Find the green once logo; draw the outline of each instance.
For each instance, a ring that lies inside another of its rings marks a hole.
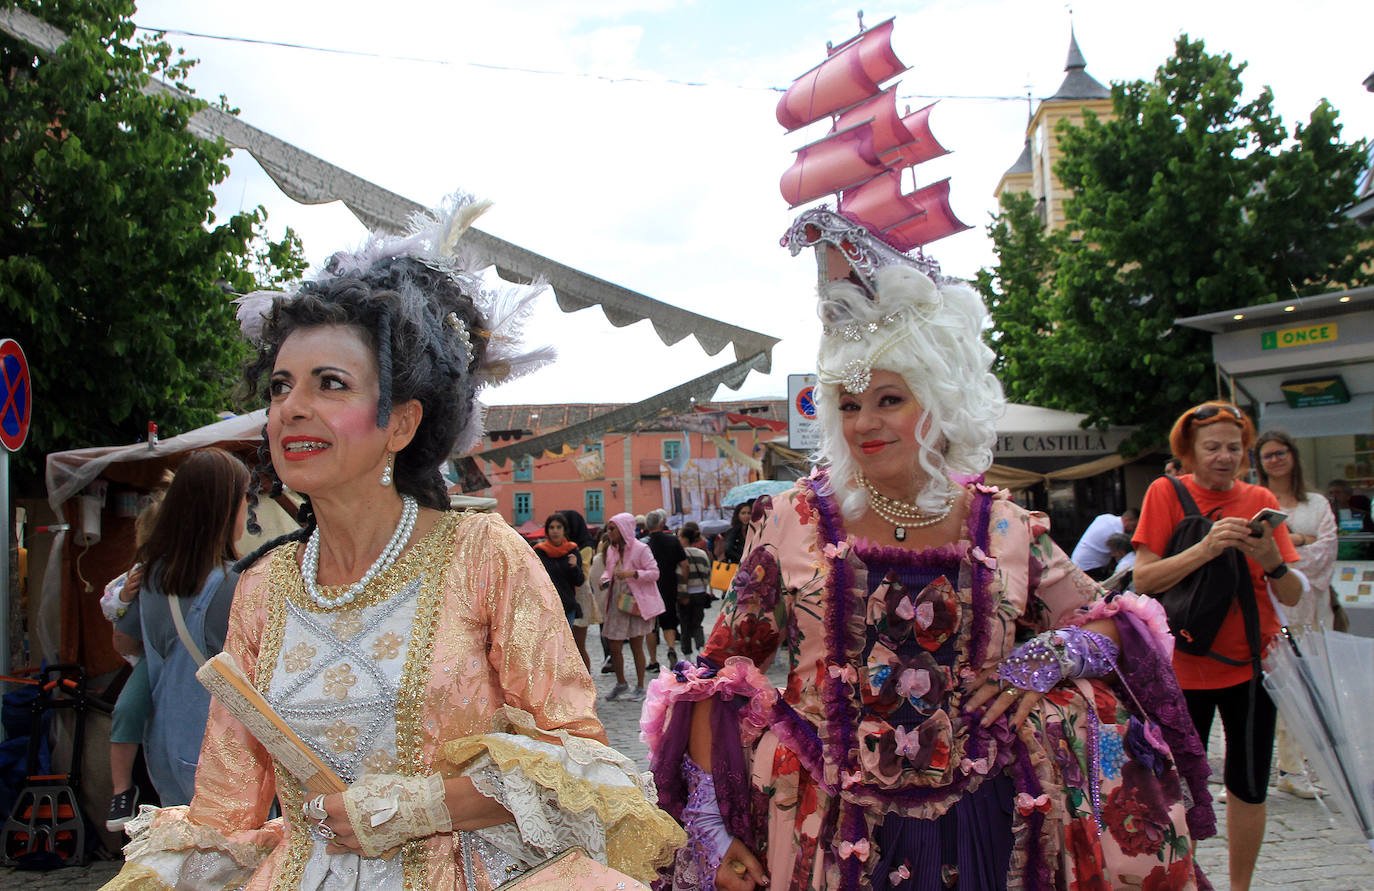
[[[1261,333],[1261,348],[1264,350],[1275,349],[1278,347],[1277,336],[1277,332],[1273,331],[1270,331]]]

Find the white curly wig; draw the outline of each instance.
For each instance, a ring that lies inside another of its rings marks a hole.
[[[875,276],[877,300],[870,299],[859,287],[843,280],[822,288],[817,311],[825,328],[818,354],[817,412],[822,438],[813,459],[829,467],[830,485],[846,518],[857,518],[868,508],[868,494],[855,478],[858,468],[845,441],[839,403],[846,374],[866,367],[900,374],[931,420],[918,419],[914,435],[919,446],[917,460],[928,479],[916,502],[926,510],[939,510],[956,486],[951,474],[971,476],[983,473],[991,464],[997,424],[1005,409],[1002,386],[990,370],[995,355],[981,337],[989,317],[979,295],[966,284],[950,281],[939,287],[929,277],[909,266],[894,265],[881,268]]]

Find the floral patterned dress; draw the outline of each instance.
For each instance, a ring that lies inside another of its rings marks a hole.
[[[1131,594],[1110,599],[1052,543],[1045,516],[1020,509],[1003,494],[981,486],[971,488],[971,510],[962,541],[921,553],[849,538],[821,473],[780,497],[756,504],[748,551],[698,666],[662,676],[652,687],[643,722],[664,809],[679,816],[687,790],[682,775],[691,702],[714,697],[712,773],[727,828],[761,854],[775,888],[1208,888],[1191,857],[1191,840],[1214,832],[1203,754],[1169,667],[1170,639],[1158,604]],[[1041,701],[1019,733],[1003,718],[983,729],[980,712],[965,711],[966,683],[997,666],[1018,642],[1037,632],[1109,616],[1123,637],[1118,676],[1132,682],[1078,681],[1062,684]],[[713,887],[688,850],[679,852],[674,888]],[[780,650],[788,661],[788,686],[778,692],[760,672]]]

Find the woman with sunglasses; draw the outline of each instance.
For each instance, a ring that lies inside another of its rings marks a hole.
[[[1311,589],[1296,605],[1286,611],[1289,626],[1319,630],[1332,628],[1332,610],[1329,590],[1337,551],[1337,523],[1329,503],[1322,493],[1308,490],[1299,454],[1291,437],[1282,430],[1270,430],[1261,434],[1256,441],[1260,483],[1275,495],[1283,511],[1289,515],[1285,524],[1300,557],[1296,566],[1308,579]],[[1279,766],[1278,790],[1303,798],[1314,798],[1316,791],[1304,775],[1303,756],[1296,743],[1287,735],[1281,718],[1277,729]]]
[[[1256,431],[1248,417],[1233,404],[1209,401],[1179,416],[1170,433],[1171,451],[1182,462],[1185,473],[1178,477],[1202,514],[1216,518],[1203,540],[1177,554],[1163,557],[1175,527],[1185,515],[1170,478],[1158,478],[1147,491],[1133,541],[1136,547],[1135,585],[1138,592],[1151,595],[1166,591],[1231,547],[1244,555],[1260,624],[1260,653],[1279,632],[1279,622],[1265,586],[1287,607],[1298,603],[1306,586],[1300,574],[1288,568],[1299,559],[1286,527],[1262,524],[1262,534],[1253,536],[1248,520],[1261,508],[1279,509],[1279,502],[1269,490],[1240,481]],[[1276,707],[1257,680],[1240,605],[1233,602],[1207,656],[1174,651],[1173,665],[1200,738],[1207,740],[1215,713],[1220,710],[1226,740],[1224,774],[1227,793],[1227,830],[1231,889],[1249,889],[1265,826],[1265,802],[1275,731]]]

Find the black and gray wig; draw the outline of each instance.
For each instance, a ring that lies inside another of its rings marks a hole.
[[[294,331],[325,326],[348,326],[358,333],[376,357],[379,379],[378,428],[387,425],[393,406],[415,399],[422,405],[423,415],[413,440],[395,458],[394,479],[397,492],[413,496],[421,505],[440,510],[449,509],[448,489],[438,468],[455,450],[460,434],[474,422],[479,369],[486,343],[481,314],[455,278],[448,272],[411,257],[388,257],[367,268],[338,275],[340,254],[325,266],[326,275],[303,284],[291,298],[275,301],[263,318],[257,355],[246,371],[248,387],[255,392],[271,373],[281,346]],[[272,465],[265,427],[255,482],[250,492],[250,511],[254,510],[265,479],[273,497],[283,490]],[[313,516],[307,499],[298,518],[305,528],[291,537],[302,538],[314,528]],[[271,401],[264,386],[262,396]]]
[[[397,491],[432,509],[447,510],[450,504],[440,465],[457,451],[471,449],[481,440],[482,420],[478,389],[523,375],[553,360],[551,348],[522,349],[520,334],[543,283],[489,290],[457,254],[460,237],[489,204],[457,192],[439,210],[415,215],[408,235],[373,234],[358,251],[335,253],[315,279],[305,282],[288,295],[261,291],[238,298],[240,324],[258,352],[245,373],[249,392],[255,392],[274,367],[280,347],[294,331],[336,325],[352,327],[372,349],[377,361],[379,389],[376,424],[385,428],[394,406],[417,399],[424,414],[413,440],[395,457],[394,478]],[[280,495],[283,487],[272,467],[265,427],[257,478],[249,493],[251,531],[257,531],[255,510],[263,479],[272,496]],[[259,550],[239,563],[246,565],[282,541],[307,537],[316,524],[307,498],[298,517],[304,528]]]

